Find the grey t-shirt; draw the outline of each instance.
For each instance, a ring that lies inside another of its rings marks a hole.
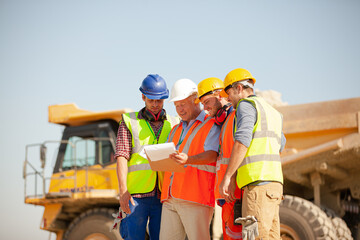
[[[255,107],[253,106],[251,102],[244,100],[239,103],[239,105],[236,110],[236,118],[237,122],[236,123],[237,128],[235,133],[234,136],[235,140],[240,142],[247,147],[249,147],[252,139],[252,134],[254,126],[257,120],[257,111]],[[281,141],[281,145],[280,152],[282,151],[285,145],[286,141],[286,139],[283,133],[282,132]]]

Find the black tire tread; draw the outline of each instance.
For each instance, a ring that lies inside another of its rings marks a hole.
[[[338,239],[347,240],[353,240],[350,229],[348,227],[345,221],[342,219],[338,217],[335,217],[331,219],[331,220],[335,229],[336,229],[336,232]]]
[[[333,225],[331,221],[323,211],[317,206],[311,202],[301,198],[295,196],[285,195],[283,200],[280,205],[280,207],[285,207],[291,209],[296,212],[303,217],[309,224],[313,230],[317,240],[334,240],[338,239],[332,225]]]
[[[94,215],[103,215],[107,217],[112,218],[112,213],[115,213],[116,211],[115,209],[103,208],[92,208],[94,209],[90,209],[82,213],[72,221],[67,229],[64,234],[63,240],[67,240],[69,236],[72,231],[77,225],[78,223],[89,216]]]

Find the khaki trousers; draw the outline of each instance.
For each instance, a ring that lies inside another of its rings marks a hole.
[[[258,222],[259,237],[255,239],[270,240],[277,240],[281,239],[280,234],[279,206],[281,202],[283,194],[283,185],[278,182],[272,182],[264,185],[254,186],[248,186],[244,187],[243,201],[242,206],[242,216],[245,217],[249,215],[255,216],[257,218]]]
[[[187,234],[188,240],[205,240],[210,239],[210,229],[209,229],[214,209],[214,208],[196,203],[194,203],[180,199],[170,198],[163,203],[161,222],[160,233],[160,240],[184,240]]]

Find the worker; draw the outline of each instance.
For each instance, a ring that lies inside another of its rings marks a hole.
[[[228,73],[224,80],[224,89],[221,94],[228,96],[228,100],[236,107],[234,142],[229,163],[222,181],[219,188],[222,195],[228,202],[235,198],[234,192],[230,187],[231,178],[237,170],[236,182],[238,187],[244,189],[242,205],[242,219],[248,220],[243,227],[243,238],[252,239],[260,239],[264,240],[271,239],[280,239],[279,207],[283,194],[283,177],[280,158],[280,152],[283,148],[286,140],[282,132],[282,115],[264,100],[254,94],[254,85],[256,81],[253,77],[250,72],[245,69],[238,68]],[[258,233],[252,228],[257,225]]]
[[[119,186],[120,208],[128,215],[120,222],[120,233],[123,239],[145,239],[147,224],[149,220],[149,234],[151,239],[159,239],[162,205],[160,201],[160,193],[163,176],[162,172],[152,171],[144,153],[142,149],[143,145],[162,143],[166,141],[175,119],[169,116],[163,108],[164,100],[168,98],[169,92],[164,79],[160,76],[156,74],[150,74],[143,80],[139,90],[142,94],[142,99],[146,105],[138,112],[125,113],[119,126],[116,146],[117,172]]]
[[[217,160],[216,169],[215,198],[217,200],[217,204],[222,208],[222,220],[223,240],[242,239],[242,229],[241,225],[234,225],[234,208],[235,200],[239,201],[241,197],[241,190],[236,187],[236,179],[232,177],[232,187],[236,188],[235,193],[235,199],[230,202],[226,202],[219,192],[219,185],[222,180],[224,174],[230,157],[233,144],[233,129],[235,112],[233,106],[227,100],[227,98],[221,96],[220,93],[224,87],[223,81],[218,78],[213,77],[202,80],[198,85],[198,90],[199,100],[203,105],[208,114],[215,119],[216,124],[222,126],[221,129],[219,143],[219,155]]]
[[[178,152],[170,155],[171,159],[185,167],[185,172],[165,172],[164,180],[161,198],[163,205],[160,239],[165,240],[184,240],[187,235],[189,240],[210,239],[210,233],[209,228],[213,213],[215,204],[214,193],[214,188],[220,129],[215,123],[214,119],[206,116],[205,112],[200,108],[200,104],[197,100],[197,85],[192,81],[188,79],[179,79],[174,84],[171,91],[170,102],[174,102],[176,110],[182,121],[171,130],[168,141],[174,143]]]

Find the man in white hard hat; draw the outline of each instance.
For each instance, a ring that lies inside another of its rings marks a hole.
[[[179,153],[170,155],[173,160],[180,164],[185,165],[185,173],[173,172],[165,172],[162,190],[161,200],[163,204],[160,239],[164,240],[173,239],[183,240],[187,234],[188,240],[210,239],[209,227],[212,217],[215,203],[214,190],[216,171],[216,161],[218,153],[220,128],[215,122],[213,118],[207,117],[205,113],[201,108],[197,100],[197,85],[189,79],[181,79],[176,81],[171,91],[170,102],[174,102],[178,115],[182,118],[181,122],[172,129],[169,136],[168,141],[174,143]]]

